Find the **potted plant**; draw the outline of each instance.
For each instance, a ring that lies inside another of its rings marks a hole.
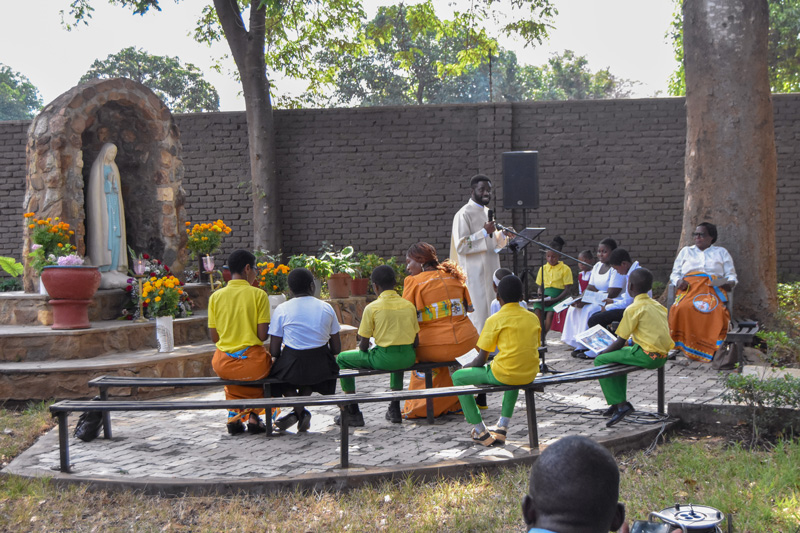
[[[144,283],[141,296],[144,300],[143,305],[146,309],[147,314],[156,318],[156,332],[159,352],[171,352],[174,348],[173,319],[180,311],[181,300],[184,293],[180,280],[171,275],[156,278],[152,277]]]
[[[370,278],[373,270],[382,264],[381,258],[375,254],[369,254],[359,253],[356,257],[357,266],[356,269],[356,277],[352,280],[351,287],[352,296],[364,296],[368,293],[370,286]]]
[[[315,297],[320,298],[321,282],[327,280],[332,274],[331,262],[321,258],[304,254],[292,255],[286,265],[291,269],[298,268],[306,268],[311,272],[315,279]]]
[[[70,238],[74,233],[69,224],[61,221],[58,217],[42,219],[36,217],[35,212],[24,213],[25,222],[31,230],[31,247],[28,254],[29,263],[37,276],[41,276],[44,267],[56,265],[58,257],[72,254],[75,250],[70,243]],[[47,294],[40,277],[40,294]]]
[[[352,246],[348,246],[337,252],[328,249],[321,258],[330,264],[331,274],[328,279],[328,287],[331,298],[347,298],[350,294],[350,285],[354,276],[355,278],[357,264],[353,258],[354,250]]]
[[[258,286],[267,292],[270,304],[270,316],[272,316],[276,307],[287,300],[284,292],[288,291],[288,273],[290,269],[287,265],[279,264],[271,261],[267,262],[256,263],[259,270],[257,278]]]
[[[171,272],[168,266],[158,259],[152,257],[146,253],[137,254],[128,246],[129,254],[133,260],[128,264],[135,268],[138,260],[142,260],[141,274],[137,275],[136,271],[129,271],[128,285],[124,288],[131,298],[124,306],[121,319],[128,320],[147,321],[148,316],[155,316],[148,313],[148,309],[140,295],[143,288],[143,283],[171,276]],[[192,316],[192,302],[186,290],[182,292],[178,305],[178,310],[175,317],[180,318]],[[143,313],[139,312],[141,306]]]
[[[192,259],[199,258],[199,277],[200,282],[208,282],[209,278],[203,263],[202,257],[213,254],[218,251],[222,241],[223,236],[230,234],[232,230],[220,218],[216,221],[211,223],[193,224],[189,221],[185,222],[188,237],[187,248],[190,250]]]
[[[20,290],[19,280],[17,279],[23,272],[24,268],[23,264],[18,262],[12,257],[0,256],[0,267],[13,278],[9,279],[0,279],[0,292],[7,292]]]

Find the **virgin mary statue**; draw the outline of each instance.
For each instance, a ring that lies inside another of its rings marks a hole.
[[[127,252],[125,220],[119,170],[115,162],[117,147],[111,143],[105,143],[91,168],[85,199],[87,242],[87,258],[89,263],[98,267],[103,276],[100,288],[114,288],[124,286],[127,281]]]

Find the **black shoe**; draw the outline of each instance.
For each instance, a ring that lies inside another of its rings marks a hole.
[[[635,410],[629,402],[625,402],[618,407],[616,412],[611,419],[607,421],[606,426],[611,427],[618,423],[624,418]]]
[[[284,431],[290,427],[298,422],[298,417],[293,411],[288,414],[282,417],[278,418],[275,422],[275,426],[279,431]]]
[[[475,398],[477,407],[481,410],[484,410],[488,409],[487,397],[485,393],[480,393],[475,396]]]
[[[400,408],[399,401],[392,401],[389,406],[385,415],[386,420],[398,424],[402,423],[402,416]]]
[[[602,416],[607,418],[613,416],[617,411],[617,406],[612,404],[609,408],[602,413]]]
[[[264,422],[258,416],[256,424],[248,420],[247,426],[247,430],[249,434],[258,434],[266,432],[266,426]]]
[[[227,424],[227,428],[228,434],[233,435],[242,434],[245,430],[245,426],[240,420],[235,422]]]
[[[310,427],[311,414],[308,410],[304,409],[301,414],[298,421],[297,430],[299,432],[306,432]]]
[[[348,425],[352,427],[361,427],[365,426],[363,414],[359,409],[357,405],[350,405],[345,408],[345,412],[348,417]],[[334,421],[336,425],[341,425],[341,414],[335,416]]]
[[[577,349],[572,351],[570,355],[575,358],[582,359],[586,359],[590,358],[586,355],[586,349]]]

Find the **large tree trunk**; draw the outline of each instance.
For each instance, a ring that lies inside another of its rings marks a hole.
[[[274,254],[282,251],[279,187],[276,174],[276,152],[273,115],[265,64],[265,7],[259,7],[260,1],[251,1],[247,29],[243,21],[237,0],[214,0],[214,5],[241,78],[246,107],[252,187],[254,248],[268,250]]]
[[[734,300],[737,316],[768,319],[776,308],[776,249],[775,245],[776,159],[772,107],[767,65],[768,5],[766,0],[686,0],[683,7],[687,121],[687,137],[685,163],[685,195],[681,246],[691,243],[690,235],[699,222],[708,221],[717,225],[719,232],[718,244],[731,252],[739,279]]]

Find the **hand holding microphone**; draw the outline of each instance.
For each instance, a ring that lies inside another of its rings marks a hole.
[[[494,219],[494,212],[491,208],[488,211],[488,221],[484,224],[484,228],[487,233],[491,235],[496,231],[496,227]]]

